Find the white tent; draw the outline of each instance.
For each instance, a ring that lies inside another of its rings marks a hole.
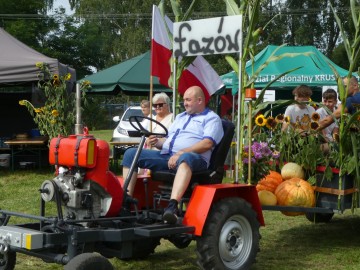
[[[0,86],[10,85],[29,82],[34,82],[38,80],[38,74],[39,70],[36,66],[36,62],[43,62],[48,64],[52,72],[62,75],[62,74],[71,73],[72,77],[71,82],[76,82],[76,75],[75,70],[61,63],[56,59],[48,57],[40,53],[29,47],[12,36],[0,27]]]

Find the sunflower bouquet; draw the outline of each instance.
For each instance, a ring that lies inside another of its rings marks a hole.
[[[280,114],[275,117],[270,116],[266,117],[262,114],[257,115],[254,120],[255,124],[253,132],[255,141],[266,141],[271,149],[278,151],[279,155],[277,161],[281,167],[286,162],[294,162],[300,165],[312,175],[314,174],[318,165],[323,165],[328,166],[331,160],[328,155],[321,150],[322,145],[324,142],[323,136],[316,131],[319,125],[320,115],[315,112],[311,116],[305,115],[301,118],[294,121],[290,121],[290,118]],[[282,128],[284,122],[290,124],[288,129],[283,131]]]
[[[37,107],[27,100],[20,100],[19,104],[26,107],[33,118],[34,121],[38,127],[42,135],[46,136],[50,139],[59,135],[67,136],[73,132],[75,121],[75,94],[72,92],[67,90],[68,81],[72,78],[70,73],[60,76],[57,74],[53,74],[46,63],[39,62],[35,64],[39,69],[39,74],[38,89],[43,93],[45,100],[43,105]],[[88,88],[89,83],[85,82],[81,85],[81,89]]]

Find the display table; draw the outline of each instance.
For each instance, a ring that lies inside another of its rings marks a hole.
[[[5,141],[5,144],[9,145],[11,152],[11,167],[13,171],[15,167],[15,158],[20,157],[36,157],[38,163],[38,167],[41,168],[42,166],[42,157],[41,155],[43,151],[48,151],[48,144],[47,146],[48,137],[35,137],[31,138],[25,138],[19,139],[17,138]]]
[[[110,159],[113,166],[114,164],[114,168],[116,171],[118,166],[117,166],[119,161],[121,160],[122,156],[124,153],[128,148],[137,146],[139,143],[141,138],[135,137],[132,137],[128,138],[112,138],[110,142],[109,143],[112,147]]]

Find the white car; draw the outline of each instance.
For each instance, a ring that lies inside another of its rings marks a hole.
[[[112,141],[116,141],[133,143],[135,142],[139,143],[140,139],[139,132],[136,131],[131,125],[129,121],[130,116],[143,116],[143,114],[140,106],[129,106],[131,107],[127,108],[121,117],[117,116],[113,117],[113,121],[118,122],[119,122],[116,128],[115,129],[114,128]],[[137,137],[133,137],[134,135],[136,136],[137,134]]]

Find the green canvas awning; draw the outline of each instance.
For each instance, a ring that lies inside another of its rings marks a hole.
[[[286,53],[307,53],[307,55],[300,55],[293,57],[285,57],[277,61],[273,61],[261,71],[255,83],[255,88],[263,88],[272,80],[277,76],[292,69],[299,68],[299,69],[287,74],[275,82],[271,86],[272,89],[293,88],[299,85],[304,84],[313,87],[332,86],[336,85],[335,76],[333,71],[329,65],[333,66],[341,76],[346,76],[348,71],[338,66],[314,47],[312,46],[283,46],[273,55],[280,55]],[[269,58],[278,47],[279,46],[269,45],[255,56],[255,62],[253,67],[251,62],[247,62],[246,67],[246,74],[251,75],[253,70],[256,72]],[[238,85],[238,79],[234,71],[221,76],[222,79],[227,88],[233,89],[233,93],[237,93]]]
[[[87,93],[108,94],[116,94],[121,91],[128,95],[147,95],[150,90],[150,51],[103,70],[91,75],[87,76],[79,81],[87,80],[91,82],[91,89],[87,91]],[[153,92],[172,92],[172,90],[160,84],[157,77],[153,77]]]

